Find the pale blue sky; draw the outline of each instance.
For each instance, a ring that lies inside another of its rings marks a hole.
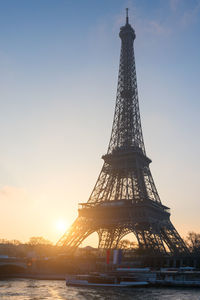
[[[74,220],[77,214],[77,203],[87,201],[102,166],[101,155],[106,152],[111,130],[115,100],[120,49],[119,28],[125,23],[125,8],[130,7],[130,22],[136,31],[135,51],[140,105],[143,130],[147,154],[153,161],[151,169],[163,203],[172,208],[172,221],[183,235],[192,230],[199,231],[199,211],[200,143],[199,139],[200,87],[200,0],[134,0],[130,1],[116,0],[86,0],[82,1],[56,0],[0,0],[0,172],[1,230],[0,237],[4,238],[25,240],[34,235],[41,235],[54,241],[62,234],[55,229],[55,221],[62,218],[69,224]]]

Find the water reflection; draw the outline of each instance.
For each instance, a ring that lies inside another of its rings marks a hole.
[[[0,281],[0,299],[3,300],[72,300],[119,300],[166,300],[189,300],[187,299],[196,300],[200,300],[200,289],[192,289],[170,288],[130,288],[126,289],[120,288],[121,289],[111,288],[104,289],[100,288],[86,288],[66,287],[65,282],[63,281],[45,280],[18,279],[14,280],[8,280]]]

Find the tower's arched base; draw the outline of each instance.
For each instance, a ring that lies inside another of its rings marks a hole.
[[[134,233],[137,239],[138,243],[140,249],[146,250],[150,253],[155,254],[165,254],[169,253],[174,254],[188,254],[188,249],[169,219],[170,214],[169,213],[162,204],[150,205],[151,201],[145,205],[140,203],[134,204],[126,200],[122,205],[118,206],[114,201],[108,205],[98,205],[94,206],[88,205],[84,205],[82,209],[79,210],[79,216],[62,238],[58,241],[57,245],[63,246],[73,251],[93,232],[97,232],[99,237],[99,243],[98,247],[102,249],[114,249],[118,248],[120,240],[129,233]]]

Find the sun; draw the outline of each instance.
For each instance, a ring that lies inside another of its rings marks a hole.
[[[67,220],[61,219],[60,219],[55,222],[55,226],[57,230],[57,231],[62,232],[66,231],[68,225],[66,221]]]

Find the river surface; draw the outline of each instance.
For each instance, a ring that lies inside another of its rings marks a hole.
[[[127,288],[129,289],[109,288],[105,289],[101,288],[90,288],[70,287],[66,287],[65,282],[66,281],[46,280],[18,279],[12,279],[8,280],[4,280],[0,281],[0,300],[45,300],[49,299],[58,300],[105,300],[103,299],[110,300],[166,300],[200,300],[200,289],[193,289],[185,288],[187,289],[177,288]]]

